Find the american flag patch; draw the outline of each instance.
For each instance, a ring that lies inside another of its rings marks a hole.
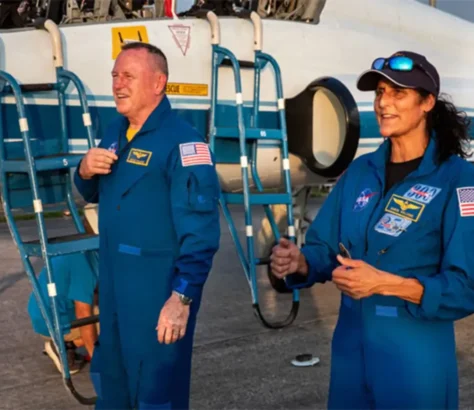
[[[457,192],[460,210],[460,214],[462,217],[469,216],[474,216],[474,187],[464,187],[462,188],[457,188]]]
[[[187,143],[183,144],[180,144],[180,153],[182,165],[185,167],[187,166],[200,165],[212,165],[212,161],[211,156],[208,145],[204,143]]]

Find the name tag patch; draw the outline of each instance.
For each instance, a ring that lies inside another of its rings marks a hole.
[[[129,153],[127,160],[128,163],[132,163],[132,164],[144,166],[148,166],[150,160],[152,155],[152,152],[139,149],[132,148]]]
[[[390,213],[407,219],[414,222],[418,221],[424,209],[425,205],[410,199],[394,194],[390,199],[385,209],[385,211]]]
[[[412,222],[412,221],[389,213],[385,213],[376,225],[374,229],[378,232],[395,237],[398,237],[401,233],[405,231]]]
[[[412,199],[419,202],[426,204],[430,203],[439,193],[441,190],[441,188],[434,187],[422,184],[416,184],[407,191],[403,196],[406,198]]]
[[[355,203],[353,209],[354,212],[358,212],[364,209],[369,203],[372,197],[374,197],[377,193],[372,192],[370,188],[367,188],[362,191],[357,198]]]
[[[185,143],[179,145],[180,151],[181,162],[183,167],[198,165],[213,165],[212,160],[209,148],[207,144],[203,143]]]

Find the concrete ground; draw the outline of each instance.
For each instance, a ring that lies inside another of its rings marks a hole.
[[[278,331],[265,329],[253,315],[249,289],[224,219],[222,219],[222,243],[207,285],[196,336],[192,388],[192,409],[213,410],[236,409],[242,410],[273,409],[323,409],[326,405],[330,363],[330,341],[337,317],[339,294],[332,284],[319,285],[300,294],[302,300],[299,315],[292,326]],[[42,354],[42,339],[32,331],[26,309],[27,302],[31,289],[6,224],[0,224],[0,250],[2,257],[0,268],[0,361],[0,409],[26,410],[31,409],[66,409],[71,410],[89,408],[79,404],[66,392],[59,374],[48,358]],[[474,408],[474,316],[458,323],[457,328],[461,409]],[[267,306],[266,313],[271,317],[281,318],[287,313],[290,301],[287,295],[278,295],[269,288],[266,278],[263,274],[260,281],[262,303]],[[313,353],[320,358],[320,364],[309,368],[295,368],[289,362],[299,353]],[[72,228],[71,221],[65,217],[47,221],[51,235],[67,234]],[[78,391],[86,395],[92,394],[87,368],[73,378]],[[19,225],[27,238],[35,233],[35,221],[23,221]],[[238,226],[243,227],[243,212],[234,210]]]

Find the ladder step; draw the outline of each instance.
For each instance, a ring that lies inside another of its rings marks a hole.
[[[240,68],[245,68],[252,69],[255,67],[255,63],[254,61],[238,60],[238,61]],[[221,66],[232,67],[233,67],[231,60],[227,58],[226,58],[221,62]]]
[[[21,84],[20,87],[23,93],[24,92],[41,92],[52,91],[56,89],[57,85],[56,83],[39,83],[35,84]]]
[[[253,139],[282,140],[283,138],[281,130],[275,129],[251,128],[245,128],[245,135],[246,139]],[[220,138],[239,139],[239,129],[237,128],[216,127],[214,134],[216,138]]]
[[[58,237],[48,238],[48,255],[53,256],[83,252],[85,251],[98,250],[99,246],[99,236],[94,234],[81,233]],[[34,240],[32,241],[24,242],[23,244],[25,251],[28,256],[42,257],[41,244],[39,240]]]
[[[77,319],[71,322],[70,327],[70,329],[72,329],[88,325],[93,324],[99,323],[99,315],[95,315],[81,319]]]
[[[77,167],[80,161],[83,157],[83,154],[76,154],[60,153],[52,155],[35,157],[34,162],[36,171],[47,171],[64,169]],[[22,158],[18,160],[5,160],[3,163],[3,172],[28,172],[28,162]]]
[[[259,258],[255,259],[255,264],[259,266],[263,266],[268,265],[272,262],[271,261],[270,257],[267,257],[263,258]]]
[[[281,204],[285,204],[292,205],[292,196],[285,193],[276,194],[262,193],[251,193],[250,196],[249,201],[251,205],[262,205]],[[239,193],[222,193],[223,198],[227,204],[244,204],[244,195]]]
[[[38,83],[34,84],[19,84],[20,88],[23,93],[34,92],[47,92],[52,91],[57,89],[57,84],[55,83]],[[2,92],[7,93],[13,93],[13,88],[9,85],[8,85],[3,88]]]

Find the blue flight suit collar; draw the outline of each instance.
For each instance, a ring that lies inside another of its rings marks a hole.
[[[419,167],[410,175],[410,178],[423,176],[431,173],[437,169],[437,151],[436,142],[432,136],[426,149]],[[389,160],[391,152],[391,141],[387,138],[384,142],[369,158],[369,164],[376,169],[377,174],[382,181],[385,179],[385,171],[386,165]]]
[[[141,128],[134,137],[132,141],[136,141],[141,135],[157,130],[161,125],[163,121],[171,111],[171,105],[167,96],[165,95],[162,100],[149,116]],[[128,148],[129,143],[126,137],[126,132],[129,127],[130,123],[128,119],[123,116],[121,121],[119,137],[120,143],[120,147],[118,154],[122,152]]]

